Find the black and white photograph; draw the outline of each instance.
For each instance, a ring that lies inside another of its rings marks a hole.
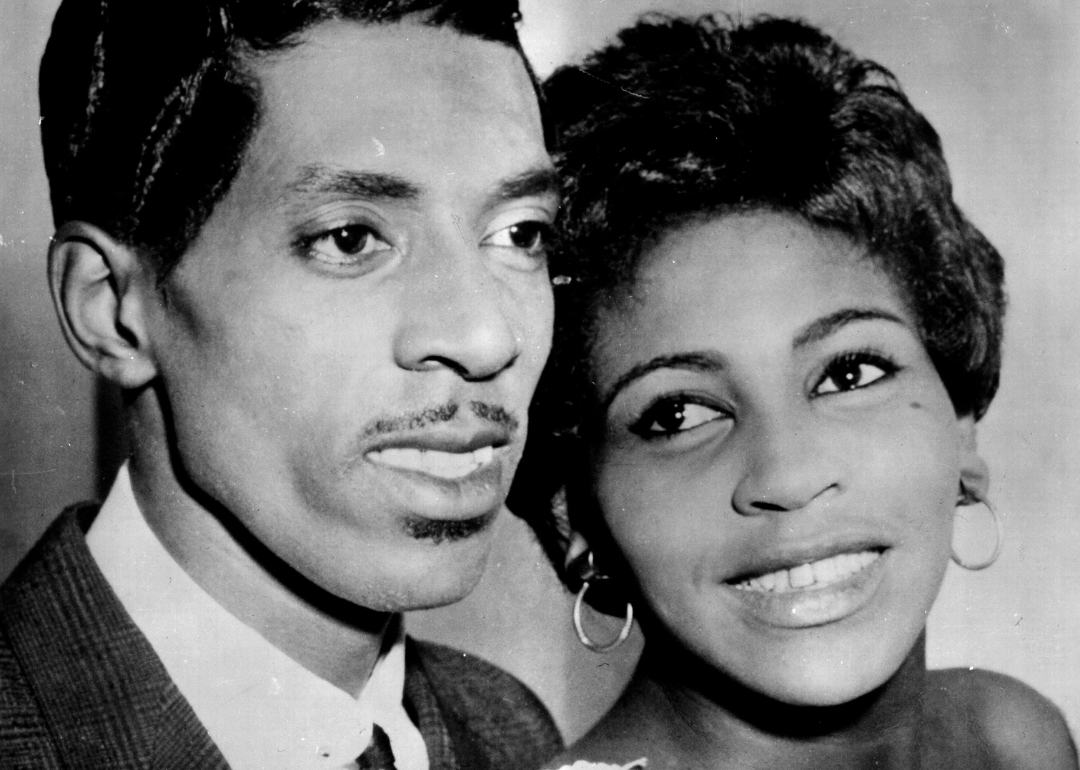
[[[0,14],[0,767],[456,770],[659,770],[663,768],[1077,768],[1080,694],[1080,5],[1070,0],[299,0],[11,0]]]

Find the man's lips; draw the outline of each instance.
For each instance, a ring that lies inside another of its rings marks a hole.
[[[393,447],[368,453],[367,458],[375,464],[405,471],[413,471],[449,480],[464,478],[494,461],[495,449],[493,445],[488,444],[470,452],[449,452],[432,449],[425,449],[410,447]]]
[[[436,429],[384,437],[376,445],[365,453],[365,458],[374,464],[401,471],[414,472],[448,480],[463,479],[496,461],[496,450],[508,444],[510,440],[509,431],[498,427],[486,427],[478,430],[470,431]]]

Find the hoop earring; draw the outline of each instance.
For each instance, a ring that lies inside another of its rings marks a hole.
[[[979,571],[992,565],[999,558],[1004,546],[1004,527],[999,515],[993,506],[986,499],[963,487],[959,506],[967,506],[980,504],[986,507],[990,514],[994,525],[995,537],[995,543],[994,548],[990,556],[982,561],[976,562],[967,561],[958,555],[954,549],[951,550],[951,560],[960,567],[970,571]]]
[[[598,573],[593,564],[593,553],[588,551],[588,564],[582,585],[575,599],[572,616],[574,627],[579,639],[583,645],[594,652],[603,653],[613,650],[627,639],[633,626],[633,607],[631,602],[627,601],[625,619],[622,627],[616,638],[606,643],[598,643],[591,639],[584,629],[582,622],[582,608],[585,596],[590,586],[590,580],[597,581],[608,579],[608,576]]]

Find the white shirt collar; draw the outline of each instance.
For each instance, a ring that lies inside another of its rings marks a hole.
[[[377,722],[388,734],[398,770],[428,770],[428,758],[422,737],[407,715],[402,704],[405,671],[404,632],[399,621],[396,641],[377,662],[367,684],[357,699],[304,668],[222,607],[189,577],[160,543],[138,509],[126,464],[121,470],[87,536],[89,550],[130,616],[156,652],[168,673],[232,768],[239,770],[333,770],[356,767],[354,761],[370,740],[372,722]]]

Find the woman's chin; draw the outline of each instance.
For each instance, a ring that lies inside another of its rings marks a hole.
[[[853,665],[860,658],[847,658],[819,661],[816,665],[780,666],[743,681],[744,687],[774,701],[793,707],[835,707],[853,703],[885,686],[891,681],[901,679],[898,674],[908,668],[903,658],[895,661],[881,656],[870,665],[864,656],[859,666]]]
[[[882,685],[887,680],[873,681],[843,677],[831,677],[821,680],[814,677],[808,677],[800,682],[786,681],[777,683],[777,687],[771,687],[767,684],[757,686],[761,693],[789,706],[826,708],[840,706],[854,701],[870,693]]]

